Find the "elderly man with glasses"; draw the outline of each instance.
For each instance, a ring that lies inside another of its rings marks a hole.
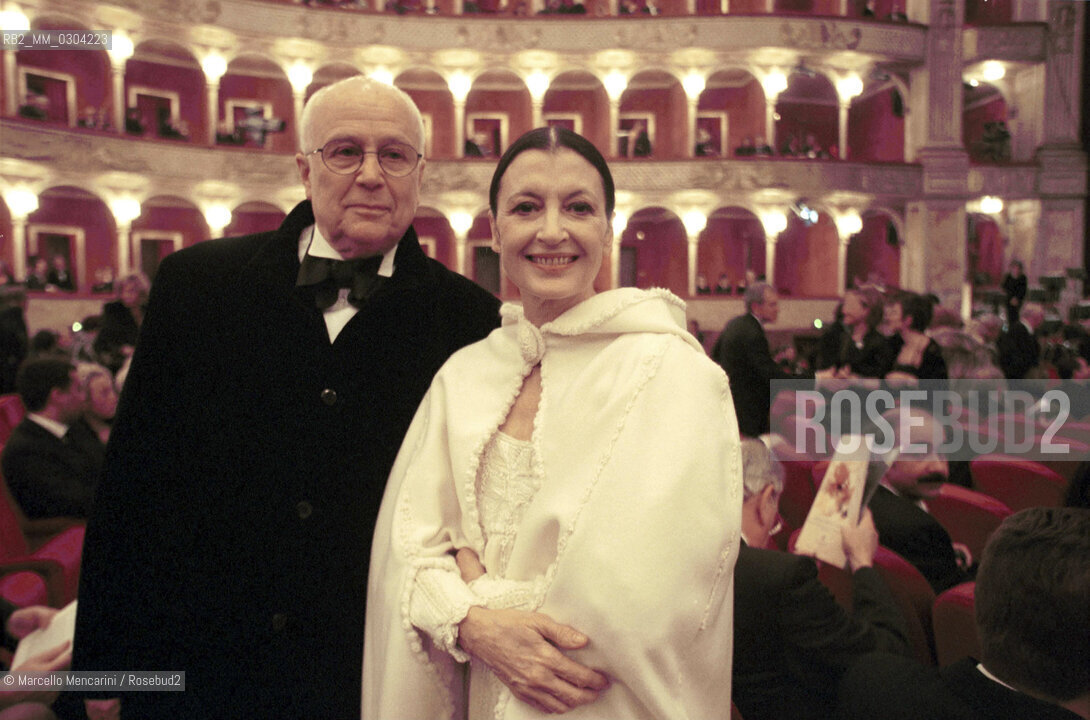
[[[315,92],[302,114],[297,166],[307,196],[273,232],[203,243],[167,258],[159,270],[113,432],[107,466],[86,538],[73,667],[78,670],[153,670],[185,672],[185,692],[127,692],[120,703],[122,718],[350,719],[359,715],[366,584],[373,526],[388,473],[411,419],[435,372],[450,354],[498,326],[497,298],[424,255],[412,226],[425,167],[423,122],[409,96],[394,88],[356,76]],[[95,714],[117,713],[117,704],[89,703]]]
[[[856,657],[875,650],[908,654],[907,630],[893,598],[872,564],[879,540],[868,510],[859,525],[842,529],[842,542],[853,576],[853,608],[850,614],[843,610],[819,580],[814,560],[766,548],[779,523],[778,502],[784,486],[779,467],[762,440],[742,438],[744,496],[742,518],[743,543],[735,570],[735,625],[732,697],[745,720],[800,720],[829,718],[835,704],[835,689],[841,675]]]

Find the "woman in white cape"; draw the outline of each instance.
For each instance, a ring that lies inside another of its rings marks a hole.
[[[741,487],[739,435],[726,378],[685,329],[684,304],[667,291],[628,288],[596,293],[594,285],[612,245],[613,181],[605,161],[591,143],[571,131],[545,127],[526,134],[509,147],[497,166],[490,191],[492,237],[506,275],[520,290],[522,306],[504,305],[502,328],[454,355],[439,372],[414,419],[391,474],[376,528],[369,583],[364,662],[363,720],[514,719],[567,711],[571,717],[638,720],[728,717],[730,709],[734,564],[739,546]]]

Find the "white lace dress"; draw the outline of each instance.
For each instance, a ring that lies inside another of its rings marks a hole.
[[[477,477],[476,493],[487,556],[498,558],[488,570],[489,575],[499,579],[505,576],[512,546],[525,509],[541,486],[540,463],[536,463],[532,442],[517,439],[498,431],[484,449]],[[472,660],[469,687],[469,719],[474,720],[487,720],[499,716],[500,699],[506,688],[480,661]],[[513,602],[508,601],[503,605],[511,606]]]

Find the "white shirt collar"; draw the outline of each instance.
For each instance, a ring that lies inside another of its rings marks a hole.
[[[346,325],[358,312],[357,308],[347,301],[348,289],[342,287],[337,301],[323,312],[323,316],[331,344],[335,340]],[[315,224],[303,229],[300,233],[298,255],[300,262],[306,255],[337,260],[344,259],[326,240]],[[384,277],[391,277],[394,270],[394,257],[396,253],[397,244],[384,254],[377,274]]]
[[[314,257],[343,260],[343,256],[334,249],[315,224],[304,229],[300,235],[299,248],[299,260],[308,255]],[[394,270],[394,259],[398,245],[396,244],[385,253],[377,274],[384,277],[391,277]]]
[[[996,677],[990,672],[987,669],[982,663],[978,663],[976,669],[987,678],[1015,692],[1020,692],[1020,691]]]
[[[918,507],[926,512],[930,512],[926,504],[922,499],[912,499],[905,496],[883,478],[879,481],[879,485],[885,488],[898,497],[914,504]]]
[[[28,413],[27,418],[35,422],[58,438],[63,438],[68,432],[69,426],[37,413]]]

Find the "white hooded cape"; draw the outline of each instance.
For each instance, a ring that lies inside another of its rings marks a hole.
[[[456,638],[431,638],[409,622],[409,599],[417,573],[429,567],[457,572],[451,552],[468,545],[489,565],[478,517],[475,485],[482,452],[506,417],[527,374],[541,361],[542,393],[532,439],[545,479],[524,512],[503,581],[521,589],[516,608],[541,612],[588,635],[589,645],[567,655],[610,676],[613,685],[595,702],[566,714],[570,718],[685,720],[727,716],[731,700],[733,568],[738,553],[742,488],[738,429],[726,378],[684,328],[684,303],[664,290],[619,289],[596,295],[537,330],[515,305],[503,306],[504,325],[484,340],[457,352],[438,373],[409,430],[389,480],[377,524],[369,577],[364,664],[363,720],[434,720],[465,717],[465,666],[440,648]],[[503,691],[495,718],[537,718],[542,714]]]

